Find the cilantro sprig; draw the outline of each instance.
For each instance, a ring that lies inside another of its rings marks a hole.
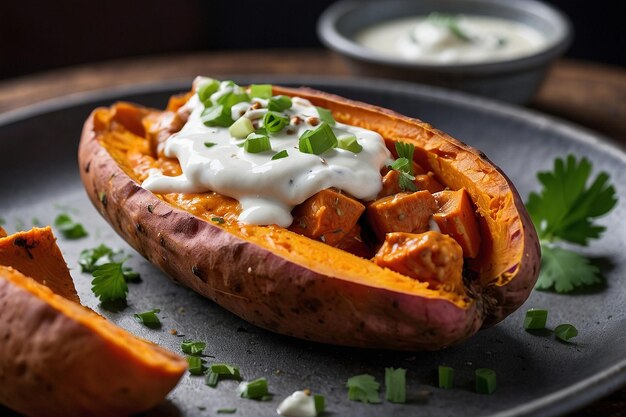
[[[413,170],[413,163],[412,165],[415,145],[402,142],[396,142],[395,146],[398,157],[389,168],[396,171],[400,174],[399,179],[399,186],[402,191],[417,191],[417,188],[414,183],[415,178]]]
[[[526,206],[538,233],[542,252],[542,266],[536,288],[542,290],[553,289],[561,293],[569,292],[580,286],[597,284],[601,282],[600,271],[589,259],[578,253],[558,245],[563,242],[587,247],[591,240],[599,238],[606,228],[593,222],[595,219],[606,214],[615,207],[617,200],[615,189],[609,182],[609,175],[605,172],[600,172],[588,187],[592,171],[592,163],[585,157],[578,161],[574,155],[568,155],[565,160],[560,158],[555,159],[553,171],[538,173],[537,177],[543,188],[540,193],[530,193]]]
[[[103,244],[96,247],[83,250],[80,254],[78,262],[81,267],[81,272],[90,272],[94,278],[92,281],[92,292],[99,298],[101,302],[125,300],[128,290],[127,282],[136,281],[140,280],[140,274],[128,267],[122,265],[130,256],[125,254],[120,250],[115,250]]]

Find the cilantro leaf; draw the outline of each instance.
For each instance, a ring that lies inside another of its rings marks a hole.
[[[556,158],[554,164],[554,172],[539,172],[538,178],[543,187],[541,194],[531,193],[526,206],[539,234],[540,239],[549,241],[560,240],[587,246],[589,239],[598,238],[606,228],[593,224],[593,218],[599,217],[609,212],[616,204],[615,188],[608,183],[610,177],[605,172],[601,172],[587,189],[587,184],[591,174],[592,165],[590,161],[583,157],[578,163],[573,155],[568,155],[566,160]]]
[[[536,287],[542,290],[553,289],[560,293],[569,292],[579,286],[601,283],[600,269],[590,263],[589,259],[570,250],[555,246],[554,243],[560,241],[587,246],[590,240],[599,238],[606,228],[594,223],[594,219],[608,213],[617,203],[614,186],[609,183],[609,174],[600,172],[587,188],[592,171],[592,163],[584,157],[579,161],[571,154],[565,159],[555,158],[553,171],[538,173],[537,177],[543,188],[540,193],[530,193],[526,206],[539,235],[542,252],[542,266]]]
[[[81,272],[92,272],[100,266],[109,263],[114,263],[123,264],[130,256],[124,256],[124,252],[121,250],[114,250],[103,244],[102,244],[94,248],[85,249],[80,253],[78,262],[81,267]],[[136,282],[140,280],[140,274],[129,267],[122,267],[122,272],[126,281],[131,282]]]
[[[68,239],[78,239],[84,237],[88,235],[82,224],[75,222],[67,213],[62,213],[57,216],[54,223],[55,227],[59,230],[64,237]]]
[[[92,281],[92,292],[99,298],[101,302],[124,300],[126,297],[128,289],[124,276],[121,263],[106,263],[96,268],[92,274],[94,278]]]
[[[348,389],[348,398],[352,401],[358,401],[366,403],[380,403],[381,401],[378,392],[380,385],[373,376],[366,374],[362,374],[349,378],[346,385]]]
[[[600,271],[595,265],[591,264],[588,258],[569,250],[554,246],[542,244],[542,258],[541,273],[535,287],[540,290],[546,290],[554,288],[557,292],[562,293],[569,292],[582,285],[591,285],[601,283]]]
[[[398,180],[400,189],[403,191],[411,191],[413,192],[418,190],[414,183],[415,177],[413,171],[413,166],[412,164],[414,152],[414,146],[415,145],[401,142],[396,142],[395,145],[398,157],[390,167],[391,169],[396,170],[400,174]]]

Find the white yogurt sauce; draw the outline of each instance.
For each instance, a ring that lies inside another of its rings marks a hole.
[[[429,17],[419,16],[394,20],[372,26],[358,33],[354,40],[362,45],[388,56],[405,59],[409,61],[437,64],[473,63],[495,61],[516,58],[536,52],[546,45],[546,39],[539,31],[527,25],[509,20],[500,18],[468,15],[452,16],[434,14]]]
[[[380,134],[369,130],[338,123],[332,128],[336,135],[353,134],[363,148],[360,153],[335,148],[318,155],[303,153],[298,150],[298,139],[306,130],[314,128],[305,121],[312,116],[319,119],[318,109],[307,100],[296,97],[292,98],[292,107],[284,112],[291,118],[298,115],[303,121],[297,125],[292,124],[280,132],[270,136],[272,150],[260,153],[248,153],[240,145],[245,141],[231,137],[228,127],[206,127],[200,119],[204,106],[195,93],[184,106],[191,111],[188,121],[181,130],[168,138],[163,147],[165,156],[178,159],[182,169],[182,175],[175,177],[164,176],[159,170],[150,170],[148,178],[141,184],[144,188],[157,193],[196,193],[213,191],[239,200],[243,210],[238,218],[241,222],[259,225],[275,224],[287,228],[292,222],[291,209],[323,189],[336,187],[362,200],[373,200],[382,188],[380,169],[393,161]],[[232,107],[232,120],[236,120],[243,114],[251,119],[260,119],[267,112],[267,108],[251,109],[251,103],[239,103]],[[219,96],[240,88],[222,81],[219,89],[210,97],[214,103]],[[285,149],[290,156],[273,161],[270,157]],[[266,106],[268,100],[254,98],[250,100]],[[204,79],[197,79],[194,85],[202,85]],[[214,146],[206,147],[204,142],[212,142]]]
[[[309,394],[303,391],[296,391],[280,403],[277,409],[277,413],[283,416],[290,417],[316,417],[317,415],[314,398]]]

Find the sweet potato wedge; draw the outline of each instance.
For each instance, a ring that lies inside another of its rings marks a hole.
[[[305,88],[295,89],[274,86],[273,94],[301,97],[330,110],[337,121],[373,130],[383,135],[389,150],[398,141],[415,145],[414,161],[445,187],[455,190],[465,188],[478,211],[481,240],[480,256],[464,262],[471,273],[464,279],[461,291],[448,291],[444,288],[429,288],[429,283],[407,276],[341,250],[277,226],[250,226],[225,217],[225,222],[210,221],[215,214],[200,210],[196,199],[215,210],[215,195],[154,194],[140,187],[143,172],[128,162],[128,151],[114,143],[111,119],[118,106],[96,109],[86,121],[79,148],[80,173],[88,195],[99,212],[126,241],[175,280],[189,287],[250,322],[276,332],[309,340],[342,345],[409,350],[443,348],[464,340],[483,327],[496,323],[520,306],[530,293],[537,276],[540,258],[536,234],[519,196],[508,178],[480,152],[417,120],[377,107]],[[172,119],[176,108],[170,108],[164,112],[150,109],[144,119]],[[134,135],[133,141],[149,143],[156,135],[149,126],[147,136]],[[148,156],[157,166],[163,159],[155,153]]]
[[[64,272],[56,269],[66,265],[48,227],[20,233],[4,238],[2,244],[15,242],[24,239],[33,244],[31,257],[22,258],[20,250],[3,251],[0,264],[15,261],[21,269],[31,271],[33,278],[28,277],[10,266],[0,265],[0,403],[25,415],[35,417],[58,416],[128,416],[150,409],[163,400],[185,371],[187,364],[184,359],[147,341],[135,337],[90,310],[75,303],[76,293],[66,267]],[[51,288],[64,290],[69,299],[54,293]],[[28,266],[29,259],[34,265]]]

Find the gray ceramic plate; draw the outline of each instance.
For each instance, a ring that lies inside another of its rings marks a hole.
[[[130,285],[129,308],[114,314],[100,309],[90,290],[90,276],[79,271],[76,260],[81,250],[102,243],[132,251],[99,216],[87,199],[77,172],[76,151],[83,121],[94,107],[121,99],[163,108],[170,94],[188,89],[189,81],[76,96],[0,116],[0,214],[9,230],[31,226],[34,218],[44,225],[53,222],[55,215],[68,210],[90,230],[90,237],[77,241],[59,240],[83,302],[124,328],[178,352],[182,338],[170,334],[170,328],[190,338],[205,340],[208,344],[206,352],[220,361],[238,364],[245,379],[267,376],[274,399],[266,403],[237,398],[234,381],[225,381],[216,389],[206,387],[201,378],[186,376],[163,404],[150,412],[148,416],[215,416],[217,408],[236,407],[238,416],[273,416],[280,400],[296,389],[308,388],[326,395],[329,415],[344,416],[401,415],[405,416],[516,415],[548,416],[565,413],[606,394],[626,383],[626,277],[622,272],[626,266],[626,204],[621,204],[603,221],[611,230],[587,251],[614,266],[606,272],[607,285],[573,297],[535,292],[522,309],[495,327],[482,332],[460,346],[433,353],[405,353],[363,350],[321,345],[272,334],[243,321],[209,301],[177,285],[136,254],[128,264],[142,273],[143,282]],[[513,179],[523,197],[537,187],[535,172],[550,168],[555,157],[572,153],[589,157],[597,167],[607,171],[619,185],[626,177],[626,154],[596,135],[534,113],[501,104],[422,87],[370,80],[276,79],[260,77],[254,80],[306,85],[387,107],[427,121],[483,151]],[[382,380],[386,366],[407,368],[409,403],[368,405],[348,401],[344,385],[348,377],[366,372]],[[573,323],[580,331],[575,344],[560,343],[551,336],[530,335],[522,329],[523,312],[529,307],[548,307],[550,328],[562,323]],[[473,393],[473,370],[479,367],[493,368],[498,374],[498,390],[491,396]],[[133,320],[132,313],[160,307],[163,326],[162,330],[147,330]],[[449,391],[435,388],[437,365],[446,364],[455,368],[457,386]],[[623,202],[626,190],[617,188]]]

